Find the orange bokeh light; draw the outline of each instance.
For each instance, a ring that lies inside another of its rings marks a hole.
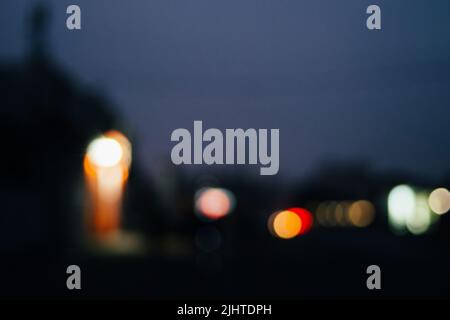
[[[288,208],[290,209],[274,212],[268,219],[268,226],[269,230],[273,236],[285,239],[290,239],[306,233],[312,228],[313,222],[313,217],[311,213],[307,210],[302,208]]]
[[[375,209],[373,205],[368,201],[364,200],[360,200],[353,203],[350,207],[348,211],[348,217],[352,225],[356,227],[360,227],[360,228],[369,226],[373,221],[375,217]]]
[[[290,239],[295,237],[300,234],[302,226],[302,221],[299,215],[294,212],[289,210],[285,210],[277,213],[276,214],[273,220],[273,231],[275,234],[277,236],[284,239]]]
[[[121,223],[121,212],[123,192],[129,173],[129,169],[131,162],[131,144],[124,135],[117,131],[109,131],[91,143],[85,156],[83,162],[86,184],[88,193],[87,214],[87,224],[96,234],[103,234],[118,231]],[[118,156],[112,152],[108,153],[109,150],[105,149],[105,145],[102,146],[102,150],[95,150],[96,146],[101,142],[107,140],[113,140],[120,149],[120,157],[109,165],[108,156]],[[98,161],[99,157],[106,161]],[[108,163],[108,165],[101,165],[104,163]],[[96,158],[92,158],[94,154]]]

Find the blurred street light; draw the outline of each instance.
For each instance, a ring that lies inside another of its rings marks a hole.
[[[353,226],[360,227],[366,227],[370,225],[373,221],[375,217],[375,209],[372,203],[366,200],[358,200],[360,201],[353,202],[348,209],[348,219]]]
[[[348,200],[339,202],[335,201],[327,201],[319,203],[316,209],[315,214],[318,224],[324,227],[355,227],[362,228],[370,226],[375,218],[375,207],[369,200]]]
[[[427,201],[427,196],[423,193],[418,193],[416,196],[416,206],[413,215],[409,217],[409,218],[406,222],[406,226],[409,232],[413,234],[418,235],[424,233],[428,230],[432,223],[431,214]]]
[[[402,232],[406,230],[413,234],[417,235],[422,234],[428,231],[433,223],[437,220],[438,216],[431,213],[429,205],[429,200],[425,192],[416,192],[412,187],[405,185],[399,185],[392,189],[388,197],[388,211],[389,223],[395,232]]]
[[[437,188],[431,192],[428,198],[428,203],[432,211],[437,214],[441,215],[447,213],[450,209],[450,191],[444,188]]]
[[[268,227],[271,234],[276,237],[284,239],[290,239],[301,235],[307,233],[311,229],[313,222],[312,214],[305,209],[301,208],[291,208],[289,209],[275,212],[269,217],[268,222]]]
[[[410,186],[406,185],[400,185],[393,188],[390,192],[388,196],[388,217],[389,223],[392,228],[397,231],[404,231],[407,221],[410,220],[413,215],[415,210],[416,200],[416,196],[414,190]]]
[[[235,204],[235,198],[232,192],[228,190],[221,188],[202,188],[196,193],[195,198],[195,210],[198,215],[203,218],[210,220],[216,220],[222,218],[231,213],[234,208]]]
[[[125,136],[117,131],[110,131],[95,139],[89,145],[84,160],[84,170],[89,199],[87,216],[89,228],[96,234],[109,234],[113,232],[119,231],[121,222],[121,215],[123,191],[128,177],[131,160],[131,144]]]

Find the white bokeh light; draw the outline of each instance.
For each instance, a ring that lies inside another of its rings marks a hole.
[[[431,214],[430,210],[427,203],[427,198],[426,194],[420,193],[416,195],[416,206],[413,215],[409,217],[406,222],[406,226],[409,232],[413,234],[418,235],[426,232],[430,227],[432,223]]]
[[[416,202],[416,198],[414,190],[410,187],[406,185],[399,185],[392,189],[388,197],[388,210],[389,222],[392,227],[397,230],[401,230],[405,228],[407,221],[409,221],[414,214],[415,210]]]
[[[89,145],[87,150],[87,154],[92,163],[100,167],[112,167],[120,163],[123,156],[123,152],[122,147],[119,142],[111,138],[104,137],[100,137],[92,141]]]

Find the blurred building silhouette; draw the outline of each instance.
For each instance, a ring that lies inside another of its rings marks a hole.
[[[29,21],[29,38],[27,55],[23,61],[0,65],[1,108],[0,125],[5,153],[1,160],[1,186],[2,218],[6,223],[0,224],[0,247],[32,251],[34,247],[48,247],[54,250],[80,240],[82,221],[81,217],[83,198],[82,162],[86,147],[91,139],[108,130],[115,128],[127,133],[120,118],[111,111],[110,103],[100,94],[94,90],[83,88],[56,63],[49,52],[49,14],[46,7],[41,5],[34,8]],[[148,198],[148,194],[141,194],[148,183],[138,181],[144,179],[137,176],[135,183],[138,187],[132,196]]]

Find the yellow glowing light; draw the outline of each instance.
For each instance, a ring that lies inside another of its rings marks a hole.
[[[364,200],[360,200],[351,204],[348,210],[348,218],[352,225],[358,227],[366,227],[372,223],[374,219],[375,215],[375,210],[373,204],[368,201]]]
[[[450,191],[444,188],[438,188],[434,190],[433,190],[429,196],[428,199],[428,203],[432,211],[437,214],[441,215],[447,213],[450,209]]]
[[[195,204],[197,213],[209,219],[215,220],[223,217],[229,214],[232,210],[234,206],[234,198],[233,194],[229,191],[224,189],[218,188],[207,188],[199,190],[196,195],[196,204]]]
[[[282,211],[277,213],[273,221],[273,230],[276,235],[281,238],[285,239],[289,239],[294,237],[298,235],[301,230],[302,222],[300,218],[296,213],[289,211]]]
[[[92,141],[88,147],[87,154],[91,162],[95,165],[99,167],[112,167],[117,165],[121,160],[123,156],[123,151],[122,147],[120,143],[114,139],[106,137],[101,137]]]

